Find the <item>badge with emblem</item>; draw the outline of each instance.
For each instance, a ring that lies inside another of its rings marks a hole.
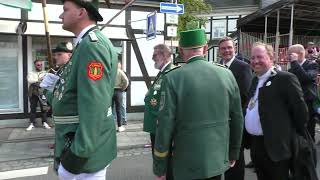
[[[66,48],[71,51],[72,51],[73,47],[71,43],[69,42],[67,43],[66,44]]]
[[[156,90],[160,90],[161,86],[162,79],[160,79],[155,83],[154,88]]]
[[[60,93],[58,98],[59,102],[61,100],[63,96],[62,93]]]
[[[59,93],[60,92],[56,91],[54,93],[54,97],[58,99]]]
[[[248,105],[249,110],[252,110],[255,106],[255,102],[256,104],[257,99],[255,100],[252,98],[251,98]]]
[[[160,104],[159,111],[162,110],[165,104],[165,92],[161,92],[161,97]]]
[[[155,84],[154,87],[155,90],[160,90],[161,86],[160,84]]]
[[[150,103],[152,106],[156,106],[158,103],[156,99],[154,98],[153,97],[150,101]]]
[[[89,78],[95,81],[96,81],[102,78],[103,74],[103,70],[104,70],[103,66],[101,62],[92,62],[88,64],[87,69],[87,74]]]

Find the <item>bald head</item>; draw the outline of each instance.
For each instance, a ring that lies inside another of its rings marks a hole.
[[[289,56],[293,54],[294,53],[298,55],[298,62],[302,62],[305,58],[305,49],[303,45],[299,44],[295,44],[295,45],[290,46],[288,50],[288,54]]]

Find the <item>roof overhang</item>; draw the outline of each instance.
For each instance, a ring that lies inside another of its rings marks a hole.
[[[301,35],[316,36],[320,35],[320,0],[281,0],[273,4],[255,12],[238,20],[237,26],[243,32],[258,32],[263,33],[265,30],[265,18],[267,15],[267,29],[268,33],[276,34],[277,18],[277,12],[279,9],[280,15],[279,26],[280,34],[284,34],[289,33],[290,29],[291,10],[292,4],[294,8],[294,35]]]

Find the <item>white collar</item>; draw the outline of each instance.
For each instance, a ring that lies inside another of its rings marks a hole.
[[[224,60],[223,59],[223,64],[229,68],[234,60],[235,60],[235,56],[233,56],[231,60],[229,60],[226,64]]]
[[[301,66],[305,63],[306,59],[305,59],[300,63],[298,64]]]
[[[172,62],[170,61],[169,61],[161,68],[160,72],[163,72],[166,67]]]
[[[77,37],[74,43],[75,45],[75,46],[79,43],[81,42],[82,38],[82,37],[87,31],[93,27],[97,26],[95,24],[91,24],[93,25],[90,25],[83,29]]]
[[[269,77],[271,74],[271,72],[273,68],[270,68],[267,72],[260,76],[258,76],[258,79],[261,80],[266,80],[268,77],[269,79]]]

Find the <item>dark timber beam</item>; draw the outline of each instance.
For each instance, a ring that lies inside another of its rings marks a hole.
[[[132,28],[131,25],[128,25],[126,29],[129,37],[130,40],[131,38],[131,41],[133,48],[135,54],[140,68],[143,76],[143,78],[145,82],[148,89],[151,87],[151,80],[150,76],[149,76],[145,65],[143,59],[142,55],[140,50]]]

